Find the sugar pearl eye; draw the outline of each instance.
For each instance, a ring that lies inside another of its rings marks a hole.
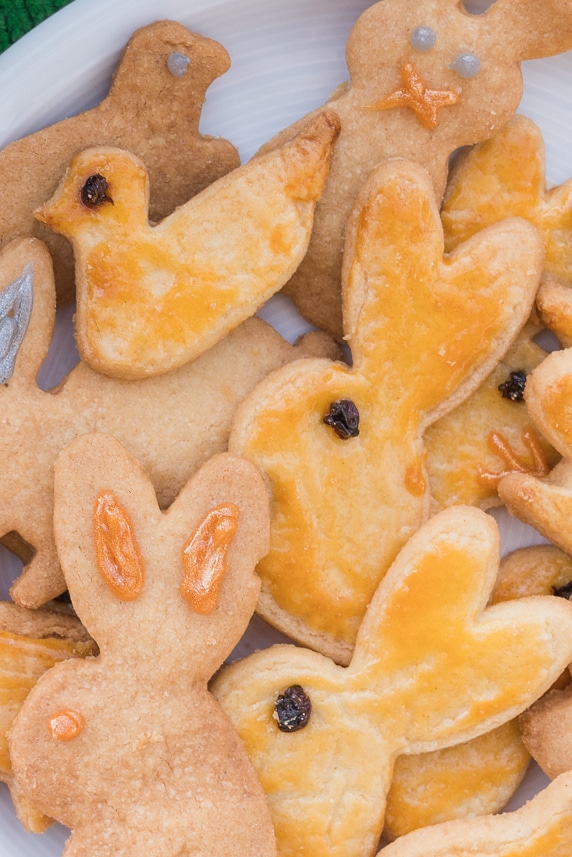
[[[167,65],[168,69],[173,76],[178,77],[184,76],[187,70],[190,60],[186,55],[178,51],[172,51],[167,58]]]
[[[410,43],[414,49],[423,52],[427,51],[433,48],[436,42],[436,34],[434,30],[425,26],[421,26],[412,31],[410,38]]]
[[[451,67],[460,77],[468,79],[476,76],[480,71],[481,66],[480,61],[476,55],[467,52],[465,53],[459,54],[451,64]]]

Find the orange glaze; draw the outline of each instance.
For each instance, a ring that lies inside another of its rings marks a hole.
[[[363,206],[357,229],[355,258],[348,275],[348,294],[355,288],[362,301],[350,343],[354,360],[352,369],[342,364],[305,361],[296,377],[292,369],[266,384],[260,401],[253,403],[251,424],[234,450],[252,460],[269,478],[274,501],[270,552],[258,567],[264,586],[281,610],[300,619],[311,629],[352,645],[362,617],[378,583],[408,537],[419,527],[426,512],[426,490],[421,437],[424,416],[443,401],[487,354],[507,322],[501,311],[506,285],[496,282],[487,270],[489,252],[472,249],[452,260],[443,257],[442,240],[430,196],[424,197],[415,183],[398,178],[384,182],[382,193],[373,193]],[[351,398],[360,413],[360,436],[342,440],[322,421],[332,401]],[[360,272],[367,274],[367,290],[360,292]]]
[[[387,97],[371,105],[369,109],[382,110],[398,107],[408,107],[412,109],[421,125],[430,130],[436,128],[439,123],[438,110],[446,106],[452,106],[458,102],[460,97],[458,93],[451,90],[440,90],[429,88],[410,63],[406,63],[401,67],[402,88],[398,89]]]
[[[80,735],[83,731],[85,726],[85,721],[81,713],[73,710],[62,710],[53,715],[49,720],[48,726],[50,733],[55,740],[62,741],[69,741],[74,739]]]
[[[113,594],[123,601],[130,601],[138,597],[144,585],[144,567],[129,515],[119,503],[113,492],[105,491],[99,494],[95,501],[94,518],[94,538],[97,567],[101,576]]]
[[[183,550],[183,563],[185,576],[180,588],[181,594],[197,613],[208,616],[217,606],[220,589],[226,570],[226,557],[238,525],[239,508],[234,504],[229,503],[220,505],[208,512],[186,544]]]
[[[563,438],[569,448],[572,443],[572,413],[570,405],[572,401],[572,379],[570,375],[564,374],[551,383],[546,384],[542,394],[540,405],[542,410],[543,422],[557,432],[559,436]]]

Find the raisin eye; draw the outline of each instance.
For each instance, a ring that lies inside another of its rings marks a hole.
[[[555,596],[571,600],[572,594],[572,581],[558,587],[552,587],[552,592]]]
[[[306,726],[309,721],[311,712],[311,701],[300,685],[294,685],[287,688],[284,692],[277,697],[275,705],[274,718],[277,722],[278,728],[284,732],[292,732],[297,731]]]
[[[113,200],[107,195],[108,183],[104,176],[100,174],[94,174],[87,178],[81,190],[81,199],[84,205],[92,209],[97,209],[102,205],[109,202],[113,204]]]
[[[350,399],[342,399],[331,403],[328,412],[323,418],[323,422],[333,428],[337,436],[343,440],[359,436],[359,412],[355,404]]]
[[[510,372],[509,380],[499,385],[498,389],[501,393],[503,398],[507,398],[513,401],[522,401],[524,397],[524,393],[526,381],[526,372],[522,370]]]

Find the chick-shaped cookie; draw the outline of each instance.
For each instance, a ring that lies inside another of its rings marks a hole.
[[[419,163],[430,172],[437,197],[440,201],[445,187],[450,155],[459,147],[492,138],[516,111],[523,91],[519,61],[554,54],[572,47],[572,11],[568,0],[498,0],[477,11],[483,14],[469,14],[468,4],[454,0],[382,0],[368,7],[356,22],[348,38],[345,54],[350,78],[336,90],[327,104],[340,115],[342,127],[325,190],[317,209],[313,234],[307,255],[286,288],[303,315],[323,329],[341,336],[340,274],[345,226],[359,189],[371,171],[386,158],[403,157]],[[305,118],[276,136],[267,146],[279,145],[299,127]]]
[[[379,852],[384,857],[470,857],[547,857],[569,857],[572,850],[572,773],[562,775],[523,806],[513,812],[445,823],[411,833]]]
[[[236,405],[269,371],[305,353],[324,354],[324,335],[313,332],[294,348],[259,318],[250,318],[194,362],[159,377],[128,381],[101,375],[80,361],[53,389],[40,388],[37,377],[51,346],[55,309],[54,281],[49,253],[41,241],[31,238],[13,242],[0,255],[0,456],[4,464],[0,478],[0,535],[25,563],[23,572],[12,586],[11,597],[24,607],[35,608],[65,591],[65,582],[58,562],[53,534],[53,465],[59,451],[77,435],[96,430],[115,435],[142,463],[152,479],[162,508],[168,505],[195,470],[212,455],[225,450]]]
[[[80,150],[94,145],[117,146],[133,152],[143,159],[150,174],[151,187],[150,216],[153,221],[160,220],[199,191],[240,164],[239,152],[228,140],[200,134],[199,127],[206,92],[212,83],[230,68],[230,56],[221,44],[191,31],[176,21],[162,20],[139,28],[131,37],[119,60],[108,95],[94,108],[64,119],[7,145],[0,153],[0,181],[3,203],[0,213],[0,246],[5,246],[13,239],[34,235],[47,242],[54,261],[58,299],[72,299],[75,293],[72,253],[68,241],[34,220],[33,211],[53,194],[72,156]]]
[[[38,807],[73,830],[64,854],[172,857],[185,854],[274,856],[275,841],[263,792],[237,734],[207,689],[207,682],[242,636],[254,608],[260,585],[254,567],[268,544],[268,504],[263,482],[253,466],[226,453],[212,459],[184,487],[166,513],[160,510],[153,487],[136,459],[109,436],[94,434],[80,437],[62,452],[56,465],[55,531],[58,547],[75,610],[100,647],[99,657],[56,665],[32,689],[11,730],[10,749],[16,782]]]
[[[263,581],[259,613],[294,639],[347,664],[359,626],[375,588],[402,546],[429,514],[430,493],[425,471],[423,431],[432,422],[469,395],[500,358],[528,316],[542,267],[542,245],[535,229],[525,221],[511,220],[480,233],[449,256],[443,256],[443,233],[432,187],[425,170],[414,164],[397,160],[381,165],[371,176],[359,197],[348,226],[344,271],[344,312],[347,340],[352,350],[353,366],[327,360],[297,361],[265,378],[242,403],[230,436],[229,449],[252,460],[264,472],[272,495],[271,550],[258,569]]]
[[[340,122],[332,111],[321,113],[290,143],[229,173],[179,207],[155,226],[148,221],[148,174],[142,161],[129,152],[112,148],[87,149],[74,157],[54,197],[36,213],[36,217],[71,240],[75,258],[77,306],[76,337],[81,358],[96,370],[121,378],[138,378],[160,374],[193,360],[251,315],[288,280],[305,254],[312,229],[314,208],[323,188]]]
[[[213,691],[246,744],[269,800],[280,857],[365,857],[374,853],[383,827],[385,803],[395,759],[400,754],[432,750],[480,735],[515,716],[548,688],[572,655],[572,604],[550,595],[486,606],[498,569],[500,541],[494,519],[474,507],[458,506],[435,515],[408,541],[375,593],[361,627],[350,666],[342,668],[316,652],[293,646],[274,646],[227,667],[214,680]]]

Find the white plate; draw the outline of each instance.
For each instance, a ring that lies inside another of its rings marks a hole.
[[[161,0],[76,0],[25,36],[0,57],[0,146],[66,116],[95,105],[106,93],[118,56],[133,30],[160,17],[176,19],[194,30],[221,42],[231,54],[233,68],[210,88],[200,130],[230,139],[239,149],[243,160],[248,159],[267,138],[324,101],[335,87],[347,77],[344,56],[345,41],[353,23],[372,0]],[[523,64],[525,92],[520,110],[538,123],[546,138],[548,182],[557,184],[572,175],[569,141],[572,135],[572,53],[557,57]],[[6,788],[0,784],[0,857],[58,857],[69,832],[57,825],[39,836],[24,833],[16,819]],[[69,309],[60,314],[54,344],[43,376],[47,387],[76,361],[71,332],[71,315]],[[495,515],[500,522],[504,551],[542,541],[538,535],[501,512]],[[288,304],[278,297],[264,316],[292,341],[304,327]],[[534,767],[509,807],[514,809],[547,781]],[[273,637],[256,621],[240,648],[241,655]],[[8,582],[17,566],[11,557],[0,551],[0,597],[6,597]]]

